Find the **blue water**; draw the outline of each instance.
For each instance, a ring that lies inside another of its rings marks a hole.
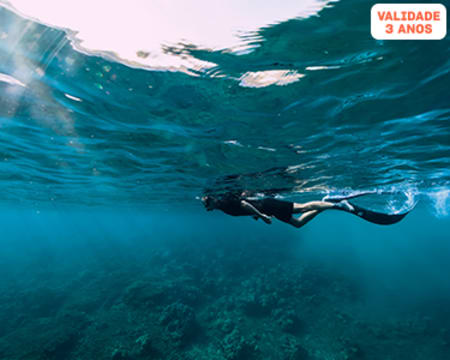
[[[189,50],[195,58],[213,61],[217,66],[191,76],[181,72],[151,71],[133,68],[96,56],[87,56],[74,50],[64,32],[27,22],[3,8],[0,14],[3,33],[9,35],[1,41],[1,72],[23,83],[24,87],[3,82],[1,103],[2,183],[5,201],[74,202],[78,204],[144,204],[174,201],[192,202],[208,186],[223,188],[239,186],[255,190],[289,195],[306,192],[313,195],[329,191],[373,189],[424,194],[448,191],[449,181],[449,45],[448,41],[374,41],[368,32],[368,2],[343,2],[303,21],[291,21],[261,29],[259,47],[245,55]],[[237,79],[247,72],[290,70],[306,75],[298,81],[285,86],[245,87]],[[330,69],[310,71],[304,69],[326,65]]]
[[[72,31],[46,25],[32,16],[0,6],[0,162],[1,208],[0,355],[1,359],[305,359],[305,351],[313,359],[449,359],[450,350],[449,220],[450,156],[449,40],[433,41],[377,41],[370,37],[370,2],[354,0],[333,3],[314,16],[265,24],[244,40],[246,51],[203,48],[194,43],[182,43],[166,51],[175,59],[193,58],[192,68],[151,66],[151,53],[146,64],[132,61],[112,52],[82,50]],[[381,228],[341,212],[326,212],[300,230],[276,222],[270,226],[252,220],[205,212],[198,198],[206,191],[222,192],[234,189],[246,189],[299,202],[371,189],[375,193],[358,201],[376,211],[399,212],[416,207],[400,224]],[[141,339],[151,337],[151,346]]]

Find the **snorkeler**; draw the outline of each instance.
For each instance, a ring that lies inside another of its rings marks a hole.
[[[248,192],[245,191],[239,194],[231,193],[227,193],[221,196],[205,195],[201,199],[208,212],[217,209],[229,215],[236,216],[251,216],[256,220],[261,219],[269,225],[272,221],[272,216],[299,229],[324,210],[334,209],[349,212],[375,224],[386,225],[397,223],[406,216],[409,212],[401,214],[387,214],[376,212],[362,208],[349,202],[348,199],[357,197],[369,194],[371,192],[360,193],[345,197],[337,198],[325,198],[322,200],[303,203],[297,203],[276,199],[272,197],[258,199],[250,197]],[[302,214],[298,217],[294,217],[293,214]]]

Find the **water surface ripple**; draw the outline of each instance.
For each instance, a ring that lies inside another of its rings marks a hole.
[[[377,41],[371,38],[369,26],[369,5],[362,1],[345,1],[322,9],[317,16],[283,21],[263,28],[248,38],[250,50],[238,52],[199,48],[192,44],[178,44],[177,49],[166,50],[196,59],[200,65],[178,71],[136,66],[114,60],[114,54],[89,55],[75,50],[65,32],[26,19],[5,8],[0,8],[0,179],[3,201],[63,202],[87,204],[145,204],[193,200],[206,188],[225,189],[244,188],[288,197],[315,196],[322,193],[375,189],[390,192],[428,195],[446,208],[450,178],[450,154],[449,41]]]

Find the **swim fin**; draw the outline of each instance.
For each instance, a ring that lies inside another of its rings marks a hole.
[[[381,225],[389,225],[394,224],[402,220],[408,213],[412,211],[411,209],[404,213],[400,214],[389,214],[377,212],[360,207],[352,203],[349,204],[355,209],[353,210],[349,210],[345,208],[337,208],[340,210],[348,212],[358,216],[369,222]]]

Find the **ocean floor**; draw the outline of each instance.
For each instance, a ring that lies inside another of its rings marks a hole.
[[[127,360],[140,359],[219,359],[235,360],[252,359],[318,360],[381,359],[448,359],[450,354],[450,314],[447,305],[435,302],[407,308],[379,306],[368,300],[366,292],[356,278],[322,263],[301,258],[296,253],[296,239],[262,238],[257,235],[247,236],[245,241],[221,237],[196,240],[188,235],[154,246],[143,238],[136,238],[122,243],[102,241],[56,247],[36,246],[19,260],[4,260],[0,265],[2,276],[0,292],[0,359],[80,360],[89,359]],[[396,297],[395,288],[387,296]]]

